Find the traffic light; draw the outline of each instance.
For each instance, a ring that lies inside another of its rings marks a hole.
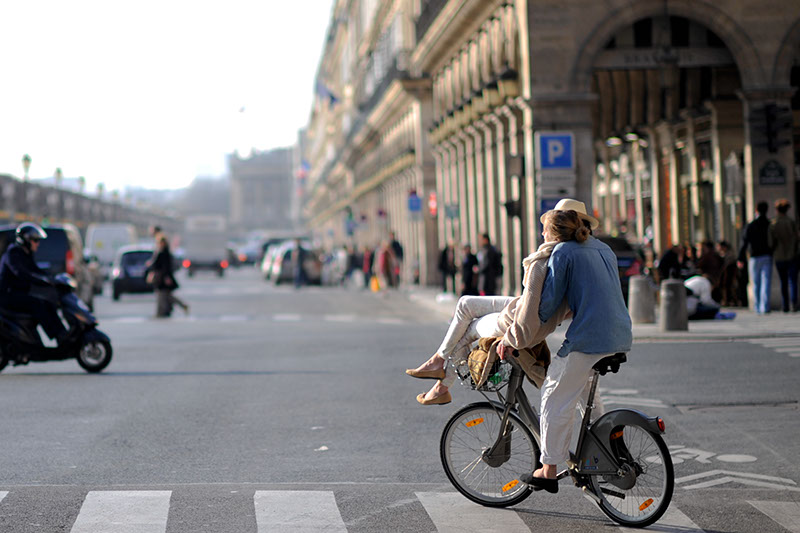
[[[750,118],[753,134],[753,145],[759,147],[766,147],[770,153],[776,153],[780,148],[791,144],[791,140],[788,137],[792,127],[792,117],[791,110],[785,106],[779,106],[773,103],[769,103],[764,105],[761,109],[755,109]]]

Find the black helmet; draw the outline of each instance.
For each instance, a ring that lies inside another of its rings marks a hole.
[[[30,242],[33,240],[39,240],[48,238],[46,233],[39,225],[29,222],[21,223],[16,230],[16,242],[27,249],[30,249]]]

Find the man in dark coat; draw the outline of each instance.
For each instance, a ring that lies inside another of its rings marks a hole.
[[[502,274],[502,261],[500,252],[492,245],[488,234],[484,233],[480,238],[481,247],[477,254],[478,264],[478,294],[487,296],[496,295],[497,291],[497,280]]]
[[[472,253],[470,244],[465,244],[463,247],[461,266],[462,280],[462,289],[461,296],[474,295],[478,295],[476,273],[478,262],[477,257]]]
[[[448,281],[450,281],[450,285],[454,294],[456,291],[455,277],[457,270],[455,259],[455,250],[452,242],[448,242],[441,252],[439,257],[438,268],[442,275],[442,288],[443,292],[448,292]]]
[[[0,307],[13,311],[34,315],[39,321],[48,336],[61,344],[69,334],[57,314],[56,307],[50,302],[40,298],[35,298],[29,294],[32,285],[47,286],[52,284],[48,274],[37,265],[33,257],[38,248],[41,240],[48,236],[38,225],[31,223],[23,223],[17,229],[15,243],[8,247],[0,260]]]
[[[769,244],[769,232],[770,222],[767,217],[768,203],[763,201],[757,204],[757,217],[746,227],[738,257],[738,265],[740,269],[744,268],[744,263],[749,250],[748,272],[750,278],[753,282],[754,305],[755,311],[759,314],[770,313],[771,278],[773,266],[772,261],[772,250]]]

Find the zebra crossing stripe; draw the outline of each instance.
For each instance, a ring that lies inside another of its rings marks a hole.
[[[514,533],[519,532],[530,533],[530,529],[518,515],[515,511],[496,508],[489,508],[480,506],[468,500],[459,493],[439,493],[431,492],[425,493],[421,492],[416,495],[436,527],[437,533]]]
[[[170,504],[171,491],[92,491],[87,494],[71,533],[165,533]]]
[[[766,501],[748,501],[748,503],[786,529],[793,533],[800,533],[800,503],[796,502]]]
[[[347,529],[342,519],[333,492],[327,491],[256,491],[254,497],[256,521],[259,533],[272,532],[303,533],[327,532],[336,533],[347,533]]]
[[[673,531],[683,533],[706,533],[698,526],[686,515],[673,505],[671,505],[660,519],[651,527],[658,531]],[[619,529],[623,531],[642,531],[640,528],[634,528],[620,527]]]
[[[276,314],[272,316],[274,321],[291,322],[296,322],[301,320],[301,316],[298,314]]]

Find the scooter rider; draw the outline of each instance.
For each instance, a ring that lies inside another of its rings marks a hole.
[[[41,240],[47,238],[45,231],[36,224],[27,222],[21,224],[16,231],[16,242],[8,247],[0,260],[0,307],[12,311],[30,314],[36,317],[49,337],[56,340],[60,345],[68,337],[68,333],[57,313],[56,307],[50,302],[30,295],[31,284],[45,286],[52,285],[49,275],[37,265],[34,259],[34,254],[37,250]]]

